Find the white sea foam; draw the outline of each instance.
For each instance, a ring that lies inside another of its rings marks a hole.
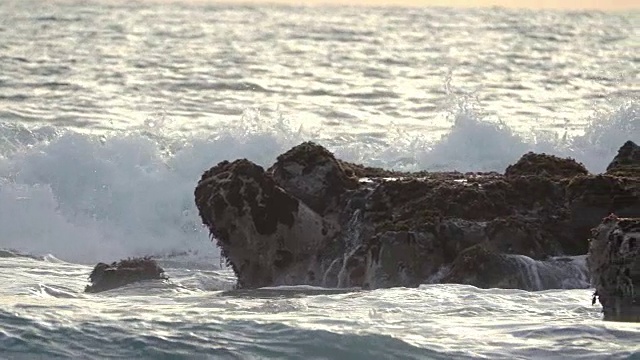
[[[202,171],[222,160],[246,157],[264,166],[270,165],[278,155],[301,141],[314,140],[314,135],[280,119],[269,120],[252,113],[234,126],[202,136],[185,135],[168,138],[157,123],[143,131],[117,132],[100,136],[57,130],[50,127],[30,129],[2,124],[0,130],[4,154],[0,161],[0,247],[41,254],[52,253],[62,259],[89,263],[132,255],[161,254],[192,250],[203,252],[213,251],[199,218],[193,200],[193,191]],[[339,157],[345,155],[346,159],[371,164],[367,159],[379,159],[374,164],[408,170],[489,170],[502,171],[527,151],[544,151],[561,156],[571,156],[584,163],[593,172],[602,172],[625,140],[640,140],[640,111],[636,102],[630,102],[611,112],[595,118],[581,136],[567,139],[562,137],[542,142],[529,142],[505,125],[481,121],[469,110],[457,111],[451,131],[435,144],[416,138],[373,146],[360,146],[360,153],[352,153],[353,141],[329,146]]]

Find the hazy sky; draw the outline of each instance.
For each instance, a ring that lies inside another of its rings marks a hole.
[[[391,5],[414,6],[456,6],[473,7],[496,6],[515,8],[533,8],[537,9],[541,8],[554,9],[590,9],[611,10],[640,9],[640,0],[219,0],[218,2],[241,3],[280,3],[309,5],[318,4],[363,5]],[[181,2],[216,2],[215,0],[177,0]]]

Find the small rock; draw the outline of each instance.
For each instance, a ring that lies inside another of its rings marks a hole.
[[[90,293],[94,293],[108,290],[124,286],[128,284],[140,281],[158,279],[163,280],[167,279],[163,269],[152,259],[147,256],[142,258],[131,258],[118,261],[110,264],[102,263],[98,263],[94,268],[89,277],[91,285],[86,286],[85,292]]]

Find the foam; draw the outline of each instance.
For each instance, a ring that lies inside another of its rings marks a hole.
[[[94,135],[46,127],[32,129],[0,123],[0,219],[0,247],[38,254],[52,254],[66,261],[90,263],[137,255],[160,255],[186,251],[197,253],[215,252],[197,214],[193,199],[193,190],[203,170],[225,159],[248,158],[264,166],[270,165],[278,155],[301,141],[313,140],[326,145],[329,134],[308,131],[281,118],[267,119],[249,111],[238,123],[205,134],[166,134],[161,123],[147,123],[143,130],[114,132],[106,135]],[[354,139],[331,139],[328,148],[346,160],[405,170],[422,170],[501,171],[528,150],[574,157],[593,172],[602,172],[626,140],[640,140],[640,107],[636,101],[630,101],[609,112],[600,113],[592,119],[582,135],[571,138],[560,136],[526,136],[511,129],[504,123],[483,121],[473,110],[462,108],[455,112],[451,131],[435,142],[420,136],[391,139],[386,143],[370,144]]]

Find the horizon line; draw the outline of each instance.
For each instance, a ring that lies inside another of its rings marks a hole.
[[[565,1],[543,0],[527,0],[514,2],[509,0],[357,0],[353,1],[335,0],[305,0],[301,1],[291,0],[138,0],[142,2],[153,3],[215,4],[227,5],[231,4],[240,5],[276,5],[320,7],[391,7],[424,8],[434,7],[439,8],[497,8],[531,10],[593,11],[613,12],[628,11],[635,12],[640,10],[640,3],[634,0],[612,0],[608,1],[592,0],[569,0]],[[114,0],[97,0],[101,2]],[[116,1],[129,1],[123,0],[115,0]]]

